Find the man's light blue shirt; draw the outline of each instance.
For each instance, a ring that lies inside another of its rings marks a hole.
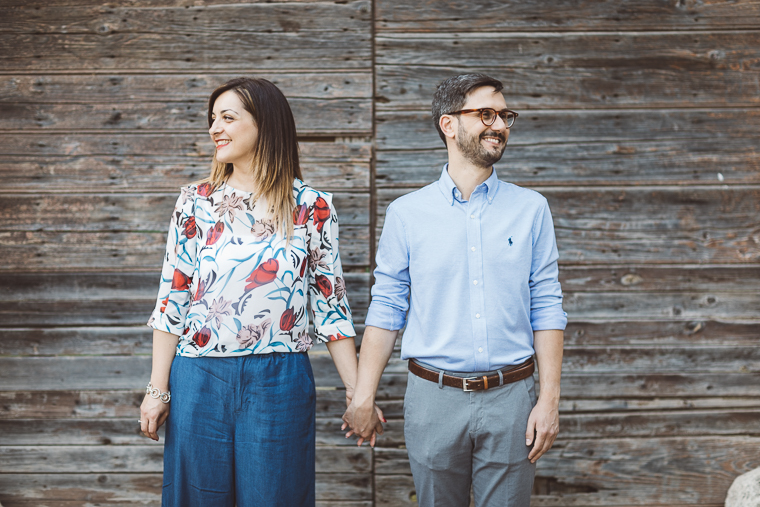
[[[440,369],[463,372],[487,371],[522,363],[534,354],[533,331],[565,328],[568,319],[563,311],[557,263],[558,255],[552,219],[546,199],[537,192],[499,181],[495,171],[473,191],[469,201],[465,201],[448,173],[446,164],[438,181],[397,199],[388,207],[376,258],[375,281],[365,324],[394,331],[408,324],[402,341],[402,359],[414,358]]]

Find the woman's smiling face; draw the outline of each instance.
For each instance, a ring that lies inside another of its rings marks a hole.
[[[210,135],[216,146],[216,160],[223,163],[232,163],[234,167],[247,171],[252,165],[254,149],[258,138],[258,131],[252,115],[246,110],[236,92],[229,90],[221,94],[215,101],[212,111],[212,124],[209,130]]]

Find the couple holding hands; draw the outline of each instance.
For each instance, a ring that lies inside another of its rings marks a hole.
[[[215,151],[209,178],[181,189],[171,220],[157,303],[148,325],[154,329],[152,374],[141,409],[141,431],[156,441],[158,428],[166,422],[162,502],[163,506],[315,506],[315,387],[307,351],[314,345],[308,331],[307,298],[317,341],[325,342],[346,389],[347,409],[343,417],[345,434],[374,445],[382,431],[383,414],[375,403],[376,391],[400,330],[405,327],[400,356],[410,362],[404,405],[405,440],[420,506],[468,506],[471,488],[477,506],[529,506],[536,461],[551,447],[558,432],[558,402],[565,318],[558,275],[556,242],[548,203],[540,194],[499,180],[492,166],[501,159],[518,113],[507,109],[500,81],[482,74],[462,74],[442,81],[433,96],[432,118],[449,154],[438,181],[395,200],[388,208],[376,258],[375,280],[358,362],[354,330],[339,253],[338,217],[330,194],[313,189],[302,181],[294,119],[284,94],[266,79],[235,78],[213,91],[208,102],[208,124]],[[539,367],[540,397],[534,387],[534,355]]]

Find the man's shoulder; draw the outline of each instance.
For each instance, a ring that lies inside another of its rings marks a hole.
[[[514,202],[514,200],[518,200],[522,203],[528,205],[542,206],[547,203],[547,199],[542,194],[537,191],[519,186],[499,179],[499,190],[496,197],[508,198],[510,202]]]
[[[421,188],[400,196],[393,200],[388,207],[388,209],[398,213],[405,214],[430,205],[436,199],[442,195],[439,189],[437,188],[438,184],[436,181]]]

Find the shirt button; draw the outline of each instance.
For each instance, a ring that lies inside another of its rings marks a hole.
[[[478,318],[479,319],[480,318],[480,314],[479,313],[475,315],[477,319]]]
[[[473,282],[474,285],[477,285],[478,283],[477,279],[476,281],[475,279]]]
[[[481,346],[478,350],[478,352],[481,352],[482,354],[483,350]]]
[[[476,247],[472,246],[474,247],[471,247],[471,250],[474,251],[476,250]]]
[[[471,219],[474,219],[475,217],[474,213],[473,215],[472,213],[470,216]]]

